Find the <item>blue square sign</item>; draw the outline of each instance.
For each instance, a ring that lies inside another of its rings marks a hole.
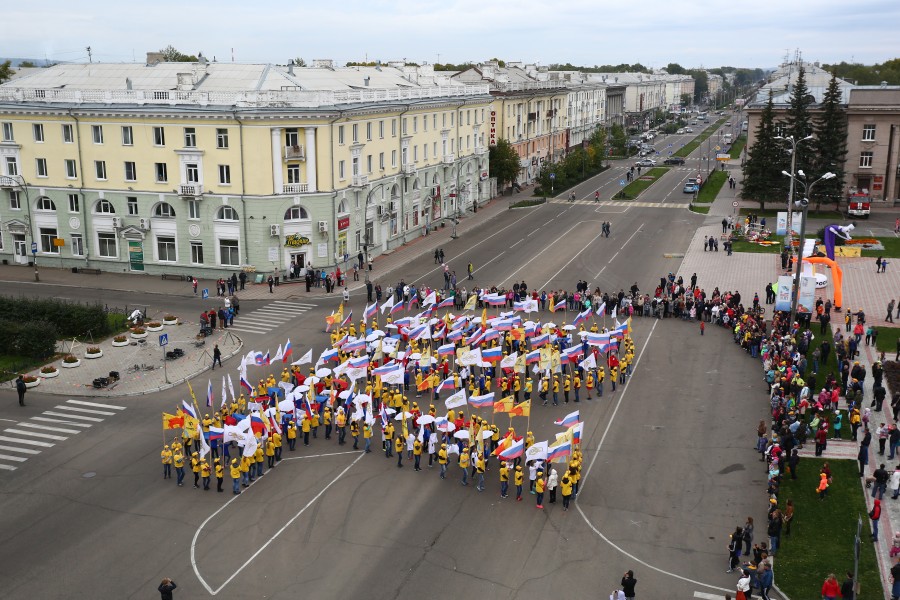
[[[159,345],[162,347],[167,346],[168,342],[168,334],[164,333],[159,335]]]

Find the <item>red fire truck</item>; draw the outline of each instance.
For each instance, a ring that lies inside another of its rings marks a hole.
[[[848,217],[863,217],[868,218],[871,211],[871,199],[868,193],[864,192],[856,192],[848,195],[848,202],[847,213]]]

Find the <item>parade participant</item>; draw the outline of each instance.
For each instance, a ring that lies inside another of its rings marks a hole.
[[[388,421],[386,426],[383,426],[382,431],[383,440],[382,443],[386,458],[390,458],[393,457],[393,451],[394,427],[392,422]]]
[[[219,458],[214,458],[214,464],[215,476],[217,480],[217,492],[223,492],[222,485],[223,487],[224,472],[224,468],[221,464]]]
[[[179,444],[179,447],[173,453],[173,463],[175,467],[177,479],[177,486],[183,486],[183,481],[185,473],[184,470],[184,456],[181,449]]]
[[[333,417],[332,410],[330,406],[326,406],[323,413],[323,421],[325,428],[325,439],[330,441],[331,437]]]
[[[261,477],[264,473],[265,456],[264,455],[263,445],[259,444],[256,449],[254,454],[254,458],[256,465],[256,476]],[[251,481],[253,481],[253,477],[251,474]]]
[[[200,467],[199,453],[193,452],[191,456],[191,468],[194,474],[194,486],[192,487],[199,489]]]
[[[252,466],[250,457],[243,456],[240,460],[240,470],[242,477],[242,483],[243,487],[248,487],[251,481],[250,476],[250,471]]]
[[[558,474],[555,468],[551,468],[550,475],[547,482],[547,486],[546,486],[549,491],[549,502],[552,504],[556,502],[556,495],[558,484]]]
[[[350,425],[350,434],[353,439],[353,449],[358,451],[359,426],[358,422],[355,420],[351,420]]]
[[[287,432],[289,451],[295,451],[297,435],[297,428],[295,423],[293,420],[289,422]]]
[[[274,442],[271,437],[265,442],[265,454],[267,458],[267,464],[268,468],[274,468],[275,464],[275,446]]]
[[[398,457],[398,462],[397,464],[398,468],[402,468],[403,455],[404,443],[402,436],[398,435],[395,440],[394,445],[394,449]]]
[[[233,458],[230,464],[230,475],[232,480],[233,492],[234,495],[240,494],[241,471],[239,463],[237,458]]]
[[[171,468],[172,466],[173,454],[168,445],[164,445],[164,448],[161,453],[161,458],[164,469],[164,479],[171,478]]]
[[[540,509],[544,508],[542,503],[543,501],[545,486],[545,481],[543,477],[544,474],[543,471],[538,471],[537,478],[535,483],[536,499],[536,508]]]
[[[208,492],[210,488],[209,488],[211,476],[211,470],[210,465],[206,461],[204,457],[200,462],[200,468],[203,481],[203,489]]]
[[[337,411],[337,415],[335,419],[335,424],[338,431],[338,435],[339,445],[345,444],[346,430],[346,416],[343,407],[339,407]]]
[[[509,474],[510,463],[503,461],[501,464],[499,475],[501,487],[501,493],[500,491],[501,498],[508,498]]]
[[[520,464],[515,467],[514,479],[514,483],[516,487],[516,501],[522,501],[522,495],[524,480],[524,473]]]
[[[275,456],[275,463],[279,462],[281,459],[283,441],[282,440],[282,436],[277,430],[271,433],[271,438],[274,444]]]
[[[563,501],[563,506],[564,512],[568,510],[569,505],[572,494],[573,486],[568,474],[567,472],[563,477],[560,483],[560,488]]]
[[[459,457],[458,464],[462,472],[461,485],[466,486],[468,485],[467,476],[468,478],[468,469],[470,465],[470,458],[469,451],[466,447],[460,452]]]
[[[373,435],[373,431],[371,426],[367,421],[363,425],[364,451],[366,453],[372,453],[370,448],[371,444],[371,439]]]
[[[440,466],[440,478],[445,480],[446,474],[448,461],[447,444],[443,442],[439,451],[438,452],[438,462]],[[400,452],[398,450],[398,455]]]
[[[423,446],[422,442],[416,439],[414,443],[413,451],[414,459],[414,471],[421,471],[420,465],[420,461],[422,453]]]

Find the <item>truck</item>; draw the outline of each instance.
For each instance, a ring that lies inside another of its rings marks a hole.
[[[871,211],[871,198],[867,191],[860,191],[849,194],[847,201],[847,213],[848,217],[861,217],[868,218]]]
[[[724,134],[723,139],[724,143],[727,145],[732,143],[732,135],[731,133],[728,133]]]

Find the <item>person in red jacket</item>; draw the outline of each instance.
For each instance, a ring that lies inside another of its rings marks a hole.
[[[869,514],[872,524],[872,541],[878,543],[878,526],[881,514],[881,499],[875,499],[873,508]]]
[[[828,600],[836,600],[840,593],[840,587],[833,572],[828,577],[823,584],[821,591],[823,599]]]

